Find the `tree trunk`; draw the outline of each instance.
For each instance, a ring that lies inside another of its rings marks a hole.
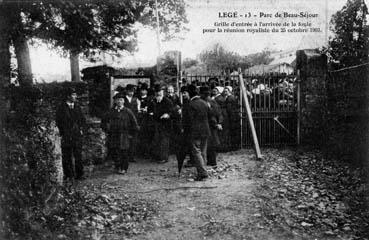
[[[33,81],[32,80],[32,72],[30,56],[27,40],[24,35],[18,35],[14,41],[13,40],[17,60],[18,66],[18,77],[20,86],[32,85]]]
[[[75,52],[71,51],[70,52],[70,61],[71,77],[71,81],[73,82],[77,82],[81,81],[79,67],[79,54]]]
[[[6,114],[7,111],[6,106],[7,106],[5,96],[5,92],[3,87],[10,83],[10,50],[9,52],[10,41],[8,31],[9,25],[10,27],[8,16],[5,12],[5,8],[0,6],[0,155],[5,157],[6,148],[5,143],[4,132],[3,130],[5,126]],[[0,222],[5,221],[4,215],[3,213],[3,209],[0,209]],[[4,239],[3,231],[0,231],[0,239]],[[0,188],[4,188],[3,182],[0,180]]]
[[[8,31],[9,31],[8,27],[11,25],[9,23],[10,21],[7,16],[7,14],[4,14],[4,9],[0,9],[0,62],[0,88],[9,84],[10,82],[10,53],[9,49],[10,45],[10,39]]]

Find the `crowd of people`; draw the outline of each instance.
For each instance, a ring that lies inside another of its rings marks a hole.
[[[233,95],[231,86],[213,86],[189,84],[180,88],[179,96],[173,86],[156,84],[150,88],[144,83],[137,86],[128,84],[124,89],[120,87],[113,98],[114,102],[112,107],[101,120],[101,127],[107,135],[107,158],[113,161],[117,173],[122,174],[127,173],[129,162],[134,162],[136,156],[148,158],[158,163],[164,163],[168,162],[170,154],[175,154],[180,168],[188,155],[189,159],[184,165],[188,167],[194,167],[198,170],[196,180],[201,181],[208,177],[205,165],[217,168],[217,152],[221,149],[220,146],[238,146],[233,142],[237,135],[239,118],[238,113],[238,102]],[[83,178],[83,168],[81,156],[82,148],[82,136],[86,126],[86,121],[76,100],[76,94],[75,90],[70,90],[67,98],[57,110],[56,120],[62,139],[62,146],[63,168],[65,178]],[[73,170],[72,154],[74,156],[75,168]]]

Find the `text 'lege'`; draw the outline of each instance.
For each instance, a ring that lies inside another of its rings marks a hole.
[[[235,12],[219,12],[218,14],[219,18],[237,18],[238,16],[238,15],[237,11],[233,11]]]

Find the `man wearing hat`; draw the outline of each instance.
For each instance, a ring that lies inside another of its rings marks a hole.
[[[129,83],[126,87],[126,94],[124,97],[124,106],[132,111],[136,118],[137,120],[138,118],[138,114],[141,107],[140,106],[140,101],[134,95],[135,90],[135,86]],[[136,149],[137,139],[137,135],[136,133],[130,137],[130,147],[128,153],[129,157],[128,158],[130,162],[135,162],[134,157]]]
[[[179,96],[176,93],[174,89],[173,85],[168,84],[166,88],[166,96],[172,103],[174,108],[174,112],[176,116],[177,120],[179,118],[181,118],[181,109],[181,104]],[[176,142],[178,138],[178,134],[174,131],[173,131],[170,138],[170,152],[173,153],[175,152],[176,146]]]
[[[139,97],[138,98],[141,104],[140,103],[140,107],[139,112],[147,112],[147,108],[149,103],[151,99],[148,95],[148,87],[147,83],[142,83],[140,89]]]
[[[240,143],[240,124],[239,107],[239,103],[238,101],[232,93],[233,89],[231,86],[226,86],[224,89],[225,102],[227,119],[224,120],[227,121],[227,125],[228,141],[227,139],[228,150],[234,151],[233,150],[239,149]]]
[[[148,113],[148,109],[149,105],[152,100],[152,97],[148,96],[148,86],[146,83],[142,83],[139,95],[140,107],[138,115],[138,119],[137,119],[141,128],[138,139],[138,147],[136,148],[140,149],[140,153],[144,156],[149,156],[150,154],[150,147],[152,140],[152,136],[154,135],[153,126],[151,126],[151,122],[152,122]]]
[[[222,124],[222,131],[218,132],[220,143],[219,147],[217,148],[220,150],[227,150],[226,144],[227,146],[228,132],[228,117],[226,105],[224,96],[222,94],[224,90],[224,87],[219,86],[215,86],[212,90],[212,99],[214,99],[217,103],[220,108],[223,121]]]
[[[193,167],[194,165],[193,155],[191,154],[190,141],[190,134],[189,136],[190,130],[188,124],[184,123],[181,114],[179,114],[177,119],[175,119],[173,126],[174,133],[176,137],[175,140],[175,149],[176,157],[178,162],[183,163],[187,155],[189,155],[190,159],[185,166],[188,167]],[[183,104],[182,102],[182,107],[181,111],[187,111],[189,105],[190,99],[187,86],[182,86],[180,90],[182,94]]]
[[[131,110],[124,106],[125,99],[125,95],[123,93],[119,93],[114,96],[114,106],[106,115],[102,120],[102,129],[107,133],[108,137],[108,146],[110,150],[111,157],[115,164],[115,168],[118,173],[123,174],[127,173],[128,168],[129,156],[131,141],[132,136],[135,135],[139,128],[136,118]]]
[[[86,129],[86,120],[82,112],[80,107],[77,102],[77,94],[75,88],[68,88],[65,101],[59,106],[56,112],[56,123],[60,133],[61,139],[62,159],[62,163],[64,178],[69,180],[74,179],[82,179],[84,173],[83,169],[82,156],[82,150],[83,134]],[[73,166],[72,157],[74,157],[75,163]]]
[[[163,163],[168,162],[169,154],[169,146],[170,136],[172,128],[172,120],[174,108],[172,102],[168,98],[164,96],[164,89],[161,85],[157,84],[154,87],[155,94],[155,98],[153,99],[149,108],[149,113],[152,117],[154,122],[154,136],[152,145],[154,158],[158,163]]]
[[[130,110],[135,114],[136,118],[139,111],[140,107],[140,102],[137,97],[134,96],[135,88],[135,86],[131,84],[129,84],[126,86],[125,93],[126,91],[124,106],[130,109]]]
[[[223,117],[222,116],[221,110],[219,106],[215,100],[210,97],[210,90],[208,86],[202,86],[204,87],[200,87],[200,95],[203,100],[207,102],[210,107],[211,111],[211,116],[209,120],[209,128],[210,126],[211,135],[208,140],[207,157],[207,165],[210,166],[216,167],[217,165],[216,159],[217,155],[217,149],[220,143],[219,137],[219,133],[218,132],[222,130]]]
[[[191,152],[194,158],[195,167],[197,168],[197,176],[195,180],[200,181],[205,180],[208,176],[206,169],[205,171],[204,163],[206,159],[206,153],[207,149],[208,137],[210,136],[209,119],[211,115],[209,105],[205,101],[201,99],[198,93],[197,87],[194,85],[188,85],[188,91],[190,98],[188,109],[184,109],[183,114],[183,120],[184,124],[188,126],[189,130],[189,135],[191,146]]]

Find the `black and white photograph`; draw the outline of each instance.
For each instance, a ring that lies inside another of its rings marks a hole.
[[[235,240],[369,240],[369,13],[368,0],[44,0],[0,0],[0,240],[192,240],[196,239]]]

